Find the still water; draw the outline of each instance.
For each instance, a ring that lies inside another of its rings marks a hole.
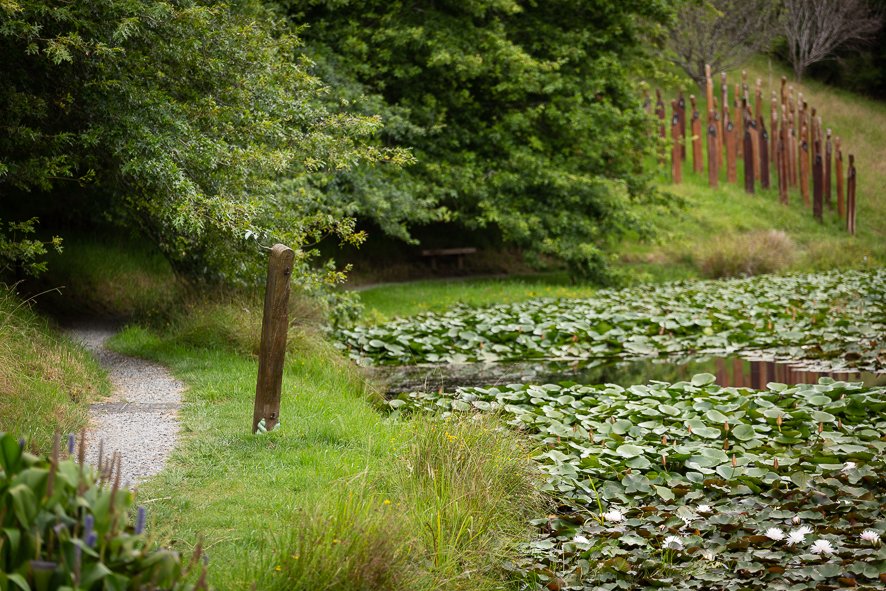
[[[817,383],[819,378],[828,377],[842,381],[862,382],[867,386],[886,386],[886,373],[859,372],[850,370],[828,371],[815,362],[808,362],[729,357],[689,358],[685,357],[636,360],[594,360],[578,362],[555,362],[545,361],[514,363],[378,367],[368,370],[373,381],[390,394],[422,390],[452,389],[458,386],[488,386],[517,383],[574,383],[592,385],[610,383],[627,386],[656,380],[670,382],[686,380],[699,373],[710,373],[716,376],[718,385],[762,389],[771,381],[791,384],[806,383]]]

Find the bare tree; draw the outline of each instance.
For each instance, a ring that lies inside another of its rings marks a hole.
[[[680,67],[702,87],[705,80],[705,64],[710,64],[715,72],[738,67],[754,54],[768,48],[779,30],[780,1],[772,0],[683,0],[677,12],[677,18],[669,34],[669,47],[671,51],[671,61]]]
[[[785,0],[785,8],[784,31],[788,45],[789,58],[797,79],[801,80],[806,68],[810,65],[829,58],[837,48],[856,43],[861,43],[872,39],[880,29],[883,17],[865,0]]]

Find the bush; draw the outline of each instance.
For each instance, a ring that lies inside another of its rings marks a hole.
[[[712,242],[708,251],[696,256],[696,264],[703,276],[711,278],[750,276],[780,271],[790,265],[796,257],[796,245],[784,231],[768,230],[728,236],[716,239]]]
[[[17,441],[10,434],[0,433],[0,546],[0,590],[42,591],[52,589],[103,590],[191,590],[205,588],[205,572],[201,570],[195,583],[188,582],[201,552],[196,553],[190,564],[183,565],[177,553],[162,549],[151,549],[144,534],[144,509],[138,508],[133,524],[130,516],[134,500],[132,493],[119,487],[119,460],[97,473],[70,459],[61,459],[57,441],[51,458],[39,457],[26,452],[24,440]],[[68,450],[73,450],[73,435]]]

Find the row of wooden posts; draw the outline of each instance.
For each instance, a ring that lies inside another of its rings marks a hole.
[[[793,87],[788,87],[786,78],[781,79],[780,95],[772,91],[769,121],[772,135],[767,129],[764,113],[761,80],[757,79],[754,105],[752,111],[746,72],[742,72],[742,83],[734,86],[733,109],[729,109],[729,87],[726,73],[721,74],[721,102],[715,97],[711,67],[706,66],[707,130],[702,134],[702,122],[695,96],[690,96],[691,109],[688,113],[682,92],[671,104],[672,116],[670,121],[671,153],[671,174],[674,183],[682,183],[683,164],[687,159],[687,136],[691,141],[692,171],[703,175],[706,160],[709,186],[717,188],[725,161],[726,182],[737,183],[739,159],[744,161],[744,184],[746,192],[754,194],[757,185],[767,190],[775,180],[781,203],[787,204],[790,189],[798,188],[806,206],[810,206],[810,184],[813,215],[817,220],[822,221],[824,206],[833,209],[832,187],[836,187],[836,209],[841,219],[845,219],[849,233],[856,234],[856,194],[857,174],[852,153],[844,179],[842,144],[839,137],[832,138],[832,130],[823,128],[822,121],[815,108],[810,109],[802,94],[798,92],[795,100]],[[659,118],[659,136],[667,141],[667,117],[665,104],[660,91],[656,91],[655,115]],[[651,110],[651,99],[646,96],[646,109]],[[660,157],[663,164],[666,158],[663,152]],[[703,138],[707,139],[705,149],[702,145]]]

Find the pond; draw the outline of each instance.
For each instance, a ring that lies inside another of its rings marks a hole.
[[[406,366],[385,366],[366,368],[370,378],[390,395],[419,390],[425,391],[450,390],[459,386],[489,386],[522,383],[545,383],[595,385],[611,383],[627,387],[634,384],[643,384],[653,381],[675,382],[689,380],[694,374],[707,373],[715,375],[719,386],[765,389],[768,382],[792,384],[814,384],[822,377],[829,377],[839,381],[861,382],[867,387],[886,385],[886,373],[879,373],[849,370],[831,371],[816,361],[777,360],[764,358],[720,357],[691,357],[683,356],[628,361],[608,359],[586,360],[570,362],[558,361],[543,361],[508,363],[431,364]]]

